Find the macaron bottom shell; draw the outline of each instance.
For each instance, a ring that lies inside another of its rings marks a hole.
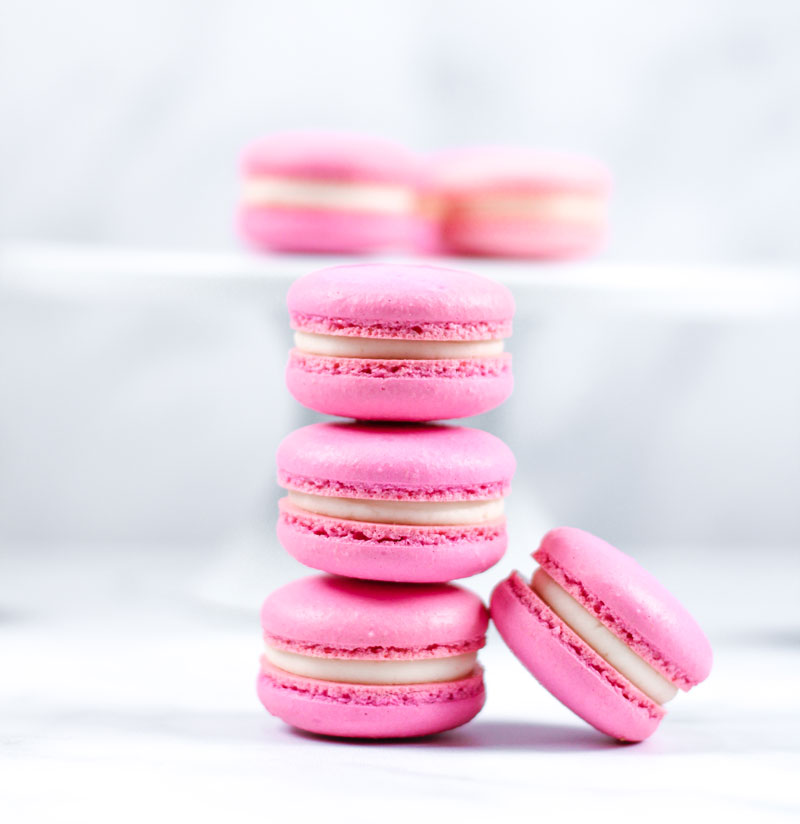
[[[664,709],[638,689],[613,668],[564,623],[532,590],[515,571],[492,592],[490,607],[492,618],[505,642],[536,679],[558,700],[597,730],[622,741],[637,742],[648,738],[657,728],[665,714]]]
[[[605,226],[587,223],[567,222],[562,223],[521,219],[498,219],[460,220],[445,223],[442,230],[442,244],[453,253],[481,256],[552,260],[576,258],[593,253],[602,246],[605,238]]]
[[[378,421],[427,421],[460,418],[484,413],[502,404],[511,394],[513,387],[510,355],[494,358],[478,358],[459,360],[396,360],[345,358],[310,355],[292,349],[285,378],[290,392],[301,404],[324,414]]]
[[[478,665],[469,676],[458,681],[403,685],[365,685],[323,681],[295,675],[279,669],[263,658],[257,684],[258,697],[269,712],[292,726],[313,733],[338,737],[363,738],[402,738],[423,736],[445,731],[463,725],[477,715],[486,700],[482,668]]]
[[[315,514],[296,508],[286,498],[279,502],[280,509],[277,532],[280,543],[296,559],[307,566],[334,574],[363,579],[412,583],[439,583],[470,576],[486,570],[499,561],[508,546],[505,519],[476,525],[439,527],[371,523],[339,519]]]
[[[404,215],[301,208],[250,207],[241,209],[238,220],[240,234],[251,244],[257,248],[277,251],[321,253],[355,253],[403,247],[418,230],[414,218]]]

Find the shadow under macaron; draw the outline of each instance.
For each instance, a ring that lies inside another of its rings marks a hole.
[[[290,734],[297,737],[346,746],[398,746],[408,748],[421,747],[440,749],[480,749],[494,751],[578,752],[617,749],[629,745],[609,738],[593,730],[564,725],[509,721],[476,721],[457,729],[431,735],[406,738],[380,739],[364,738],[340,738],[312,733],[295,728],[289,728]]]

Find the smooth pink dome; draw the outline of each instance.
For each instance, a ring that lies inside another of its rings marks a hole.
[[[476,274],[437,266],[366,263],[325,268],[311,273],[294,282],[290,288],[287,301],[294,328],[306,328],[304,317],[342,320],[353,326],[370,326],[383,324],[457,326],[487,324],[503,324],[500,336],[508,336],[515,307],[513,297],[507,287]],[[447,327],[424,336],[430,339],[483,339],[494,336],[492,331],[480,328],[464,335],[448,333]],[[331,334],[356,334],[356,331],[338,330],[333,326],[324,330],[314,328],[309,331],[325,331]],[[412,329],[410,334],[393,335],[387,332],[384,336],[414,337]]]
[[[372,582],[332,576],[313,576],[294,581],[274,592],[264,602],[261,613],[262,627],[269,640],[292,650],[313,649],[316,655],[395,658],[440,657],[483,647],[489,614],[477,595],[449,584],[416,585]]]
[[[241,167],[245,175],[269,175],[337,181],[400,183],[414,183],[420,175],[421,161],[413,152],[389,141],[365,135],[330,132],[286,132],[266,136],[247,147],[242,154]]]
[[[606,166],[593,158],[568,152],[521,147],[486,146],[458,149],[438,154],[428,162],[429,188],[446,193],[453,193],[492,190],[515,191],[592,192],[605,195],[611,188],[611,175]]]
[[[313,493],[349,497],[374,497],[386,499],[450,500],[500,497],[507,492],[515,469],[515,459],[510,449],[498,438],[485,431],[463,427],[436,425],[405,425],[354,423],[320,423],[304,427],[289,434],[278,447],[277,458],[279,478],[284,486]]]

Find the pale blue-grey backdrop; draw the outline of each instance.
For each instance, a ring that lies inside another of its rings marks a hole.
[[[1,0],[0,54],[0,239],[197,250],[235,249],[236,157],[243,143],[269,130],[292,128],[356,129],[391,136],[421,150],[490,141],[572,147],[604,157],[616,175],[612,234],[606,261],[798,266],[800,255],[797,221],[800,184],[800,6],[787,0],[670,2],[564,0],[544,3],[407,0],[403,3],[144,0],[48,2]],[[280,299],[194,288],[93,293],[90,288],[0,287],[0,536],[11,541],[220,542],[241,532],[268,535],[274,515],[273,449],[282,433],[310,418],[283,395],[280,372],[288,337]],[[796,496],[800,485],[800,335],[794,320],[704,322],[667,318],[539,314],[529,305],[515,341],[520,389],[509,406],[486,421],[519,451],[520,475],[514,508],[538,528],[564,521],[587,527],[628,545],[793,545],[800,525]],[[51,281],[81,280],[74,271]]]

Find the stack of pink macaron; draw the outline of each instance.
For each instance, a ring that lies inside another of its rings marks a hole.
[[[258,683],[259,696],[268,710],[293,725],[316,733],[363,737],[408,737],[438,732],[467,722],[482,708],[485,698],[483,671],[476,657],[485,640],[489,613],[477,595],[448,582],[486,570],[501,558],[507,545],[503,500],[508,493],[516,462],[507,445],[482,430],[429,422],[479,414],[500,405],[512,392],[511,356],[503,350],[510,333],[515,302],[507,288],[474,274],[429,266],[365,264],[322,269],[298,280],[289,291],[288,305],[296,343],[289,356],[287,384],[294,397],[312,410],[357,420],[311,424],[288,435],[277,450],[278,480],[288,493],[280,502],[278,537],[285,549],[305,565],[329,574],[300,579],[270,595],[261,616],[266,646]]]
[[[483,672],[476,655],[484,643],[490,613],[474,593],[449,582],[487,570],[503,556],[508,542],[503,507],[515,468],[514,456],[503,442],[485,431],[431,421],[476,415],[500,405],[512,391],[511,359],[503,343],[510,336],[514,302],[507,288],[471,273],[430,266],[363,264],[319,269],[294,283],[287,301],[295,337],[286,374],[289,390],[299,402],[317,412],[355,419],[311,424],[288,435],[277,450],[278,480],[288,493],[281,501],[277,532],[281,543],[297,560],[321,573],[292,582],[267,597],[261,613],[265,647],[258,679],[258,696],[270,712],[298,728],[321,734],[371,738],[419,736],[454,728],[474,718],[485,702]],[[707,677],[711,661],[709,643],[688,612],[631,558],[582,530],[563,528],[548,532],[534,556],[541,566],[529,582],[515,572],[494,589],[490,614],[507,644],[537,679],[570,709],[602,732],[636,742],[652,734],[664,715],[663,703]]]
[[[274,134],[247,147],[242,158],[243,189],[239,215],[240,234],[255,248],[286,252],[366,253],[389,250],[411,251],[427,255],[480,256],[555,260],[590,255],[602,245],[606,232],[610,175],[603,165],[588,158],[563,152],[499,146],[459,149],[423,157],[393,143],[363,136],[320,132]]]

